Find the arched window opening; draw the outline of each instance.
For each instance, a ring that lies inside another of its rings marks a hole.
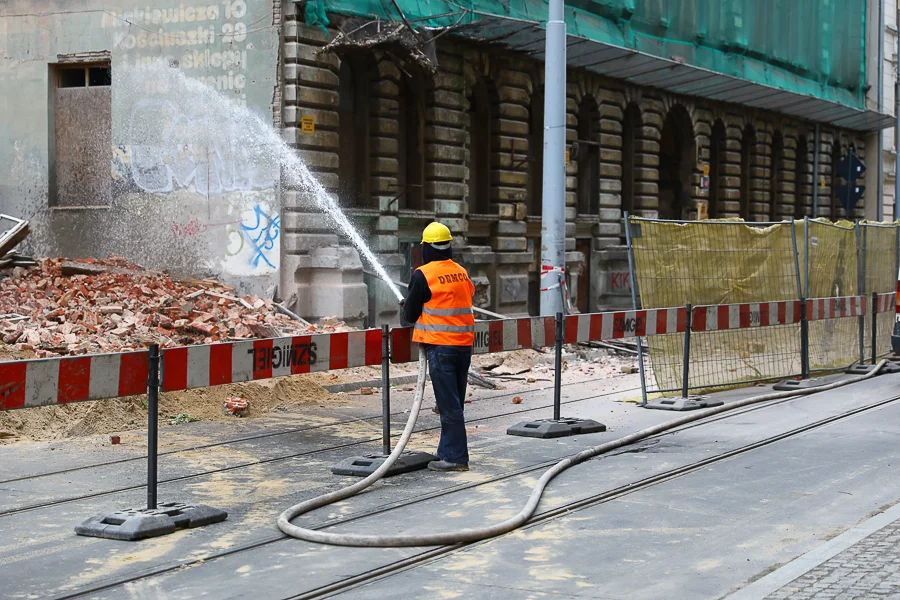
[[[741,171],[740,204],[740,217],[746,221],[750,221],[750,210],[752,202],[752,188],[751,183],[753,175],[752,170],[755,165],[755,152],[756,138],[755,131],[752,125],[747,125],[744,129],[742,137],[741,148]]]
[[[542,210],[544,139],[544,96],[543,89],[537,89],[531,98],[529,129],[529,187],[527,203],[527,210],[529,216],[542,216]]]
[[[842,156],[842,151],[839,142],[835,141],[832,145],[831,152],[831,204],[830,217],[832,221],[837,221],[843,216],[845,217],[841,201],[838,195],[837,188],[842,182],[839,171],[839,167]]]
[[[578,175],[577,180],[577,199],[578,215],[595,215],[599,213],[600,178],[599,111],[596,101],[590,97],[585,97],[579,107],[578,117],[577,140],[578,147],[577,156]]]
[[[491,153],[493,122],[493,111],[491,94],[487,82],[480,78],[471,91],[469,113],[469,136],[470,140],[468,160],[468,194],[469,210],[471,214],[490,214],[491,172],[492,163]]]
[[[635,207],[635,165],[637,161],[636,144],[642,125],[642,119],[639,106],[632,103],[627,106],[624,114],[623,123],[622,168],[622,210],[633,214]]]
[[[725,160],[726,136],[726,129],[723,120],[717,120],[713,126],[710,142],[710,179],[708,213],[709,218],[714,219],[720,216],[722,198],[723,178],[723,171]]]
[[[687,109],[680,105],[674,105],[667,114],[663,126],[660,139],[659,164],[659,217],[663,219],[683,219],[692,202],[690,193],[693,170],[696,163],[696,145],[691,117]]]
[[[794,196],[795,218],[801,218],[807,214],[806,198],[807,194],[806,176],[808,169],[808,148],[806,136],[801,136],[798,138],[795,161],[794,184],[795,191]]]
[[[346,56],[341,61],[339,76],[339,190],[347,205],[359,207],[367,206],[369,198],[369,177],[370,173],[369,160],[369,98],[370,76],[363,61]]]
[[[781,174],[782,170],[783,156],[784,148],[783,137],[780,131],[776,131],[773,137],[771,153],[769,188],[770,207],[769,214],[770,221],[777,221],[779,218],[779,208],[782,202],[780,186],[782,178]]]
[[[401,209],[420,210],[424,208],[425,184],[424,94],[422,81],[416,72],[411,78],[402,73],[399,84],[398,137],[398,188],[396,193],[399,197],[398,206]]]

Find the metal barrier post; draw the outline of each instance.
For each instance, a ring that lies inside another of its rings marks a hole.
[[[157,509],[158,446],[158,410],[159,388],[159,371],[160,353],[158,344],[151,344],[149,348],[148,393],[148,452],[147,475],[147,509]]]
[[[553,420],[558,421],[561,419],[561,380],[562,356],[562,348],[564,340],[564,330],[565,322],[563,312],[558,312],[556,316],[555,341],[555,356],[554,360],[555,364],[554,393]]]
[[[390,405],[390,348],[389,343],[390,339],[389,324],[382,324],[382,412],[383,428],[382,449],[383,455],[389,455],[391,451],[390,430],[390,418],[391,414]]]
[[[626,237],[627,253],[629,268],[629,275],[631,282],[631,293],[634,310],[638,310],[638,304],[636,292],[636,288],[637,282],[630,223],[630,217],[628,211],[624,211],[624,224]],[[635,337],[637,348],[642,401],[641,405],[647,407],[647,394],[643,356],[642,341],[642,337]]]
[[[692,307],[690,303],[686,305],[686,324],[683,353],[683,365],[682,398],[688,399],[689,381],[690,344],[691,339],[692,319]]]
[[[382,335],[382,363],[381,367],[382,405],[382,444],[381,453],[373,453],[360,456],[351,456],[332,466],[330,471],[334,474],[365,477],[377,470],[391,453],[391,400],[390,363],[391,355],[390,328],[388,324],[383,324],[381,329]],[[387,477],[426,468],[429,462],[438,459],[433,454],[423,451],[405,450],[383,476]]]
[[[873,291],[871,304],[872,310],[871,337],[871,357],[872,365],[877,364],[877,327],[878,305],[878,293]]]
[[[858,285],[857,296],[863,296],[865,293],[864,253],[864,248],[862,244],[862,233],[859,221],[855,224],[857,247],[857,255]],[[865,317],[861,314],[858,318],[859,365],[863,365],[865,360],[864,339],[864,325]]]
[[[161,354],[159,344],[150,344],[149,352],[147,388],[148,406],[147,507],[141,510],[125,509],[90,517],[75,527],[75,532],[79,535],[126,541],[133,541],[170,534],[181,528],[194,528],[223,521],[228,517],[226,511],[202,504],[187,504],[172,502],[158,503],[157,495],[158,473],[158,428]]]
[[[801,380],[808,380],[810,377],[809,354],[809,325],[807,311],[807,305],[806,298],[800,297],[800,322],[801,344]]]
[[[561,411],[562,349],[565,339],[566,316],[561,312],[557,312],[555,319],[555,346],[554,367],[555,373],[553,391],[553,419],[538,419],[516,423],[507,429],[507,434],[511,435],[544,439],[563,437],[580,434],[595,433],[606,431],[606,426],[591,419],[569,418],[561,418]]]

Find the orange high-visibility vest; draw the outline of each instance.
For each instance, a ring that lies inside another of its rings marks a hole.
[[[473,296],[475,289],[464,268],[451,260],[431,262],[418,268],[424,275],[431,293],[431,299],[424,304],[422,313],[415,325],[412,338],[414,342],[436,345],[463,346],[472,346],[474,342],[474,329]]]

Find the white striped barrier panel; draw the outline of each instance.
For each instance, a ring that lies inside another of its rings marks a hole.
[[[6,362],[0,363],[0,410],[32,407],[137,395],[147,393],[148,379],[149,351],[92,355]]]
[[[882,313],[896,311],[896,299],[897,295],[895,291],[888,293],[877,294],[877,312]]]
[[[692,331],[699,332],[727,330],[795,324],[801,321],[801,305],[799,300],[762,303],[745,303],[694,307],[692,317]],[[862,295],[841,297],[809,299],[806,303],[808,321],[860,316],[866,314],[866,299]]]
[[[306,373],[334,370],[380,364],[382,360],[382,333],[378,328],[360,331],[311,335],[193,346],[164,349],[162,353],[161,391],[168,392]]]
[[[621,339],[684,332],[686,328],[686,307],[568,315],[565,322],[565,343],[571,343]],[[555,332],[556,322],[554,317],[535,317],[476,322],[473,354],[483,354],[531,348],[555,346]],[[418,344],[411,341],[412,327],[391,329],[391,361],[397,363],[414,361],[418,355]]]

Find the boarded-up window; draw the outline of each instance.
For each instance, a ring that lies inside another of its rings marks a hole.
[[[110,204],[111,172],[111,74],[109,65],[79,65],[51,65],[51,78],[54,126],[51,132],[51,205],[62,207],[104,206]]]

